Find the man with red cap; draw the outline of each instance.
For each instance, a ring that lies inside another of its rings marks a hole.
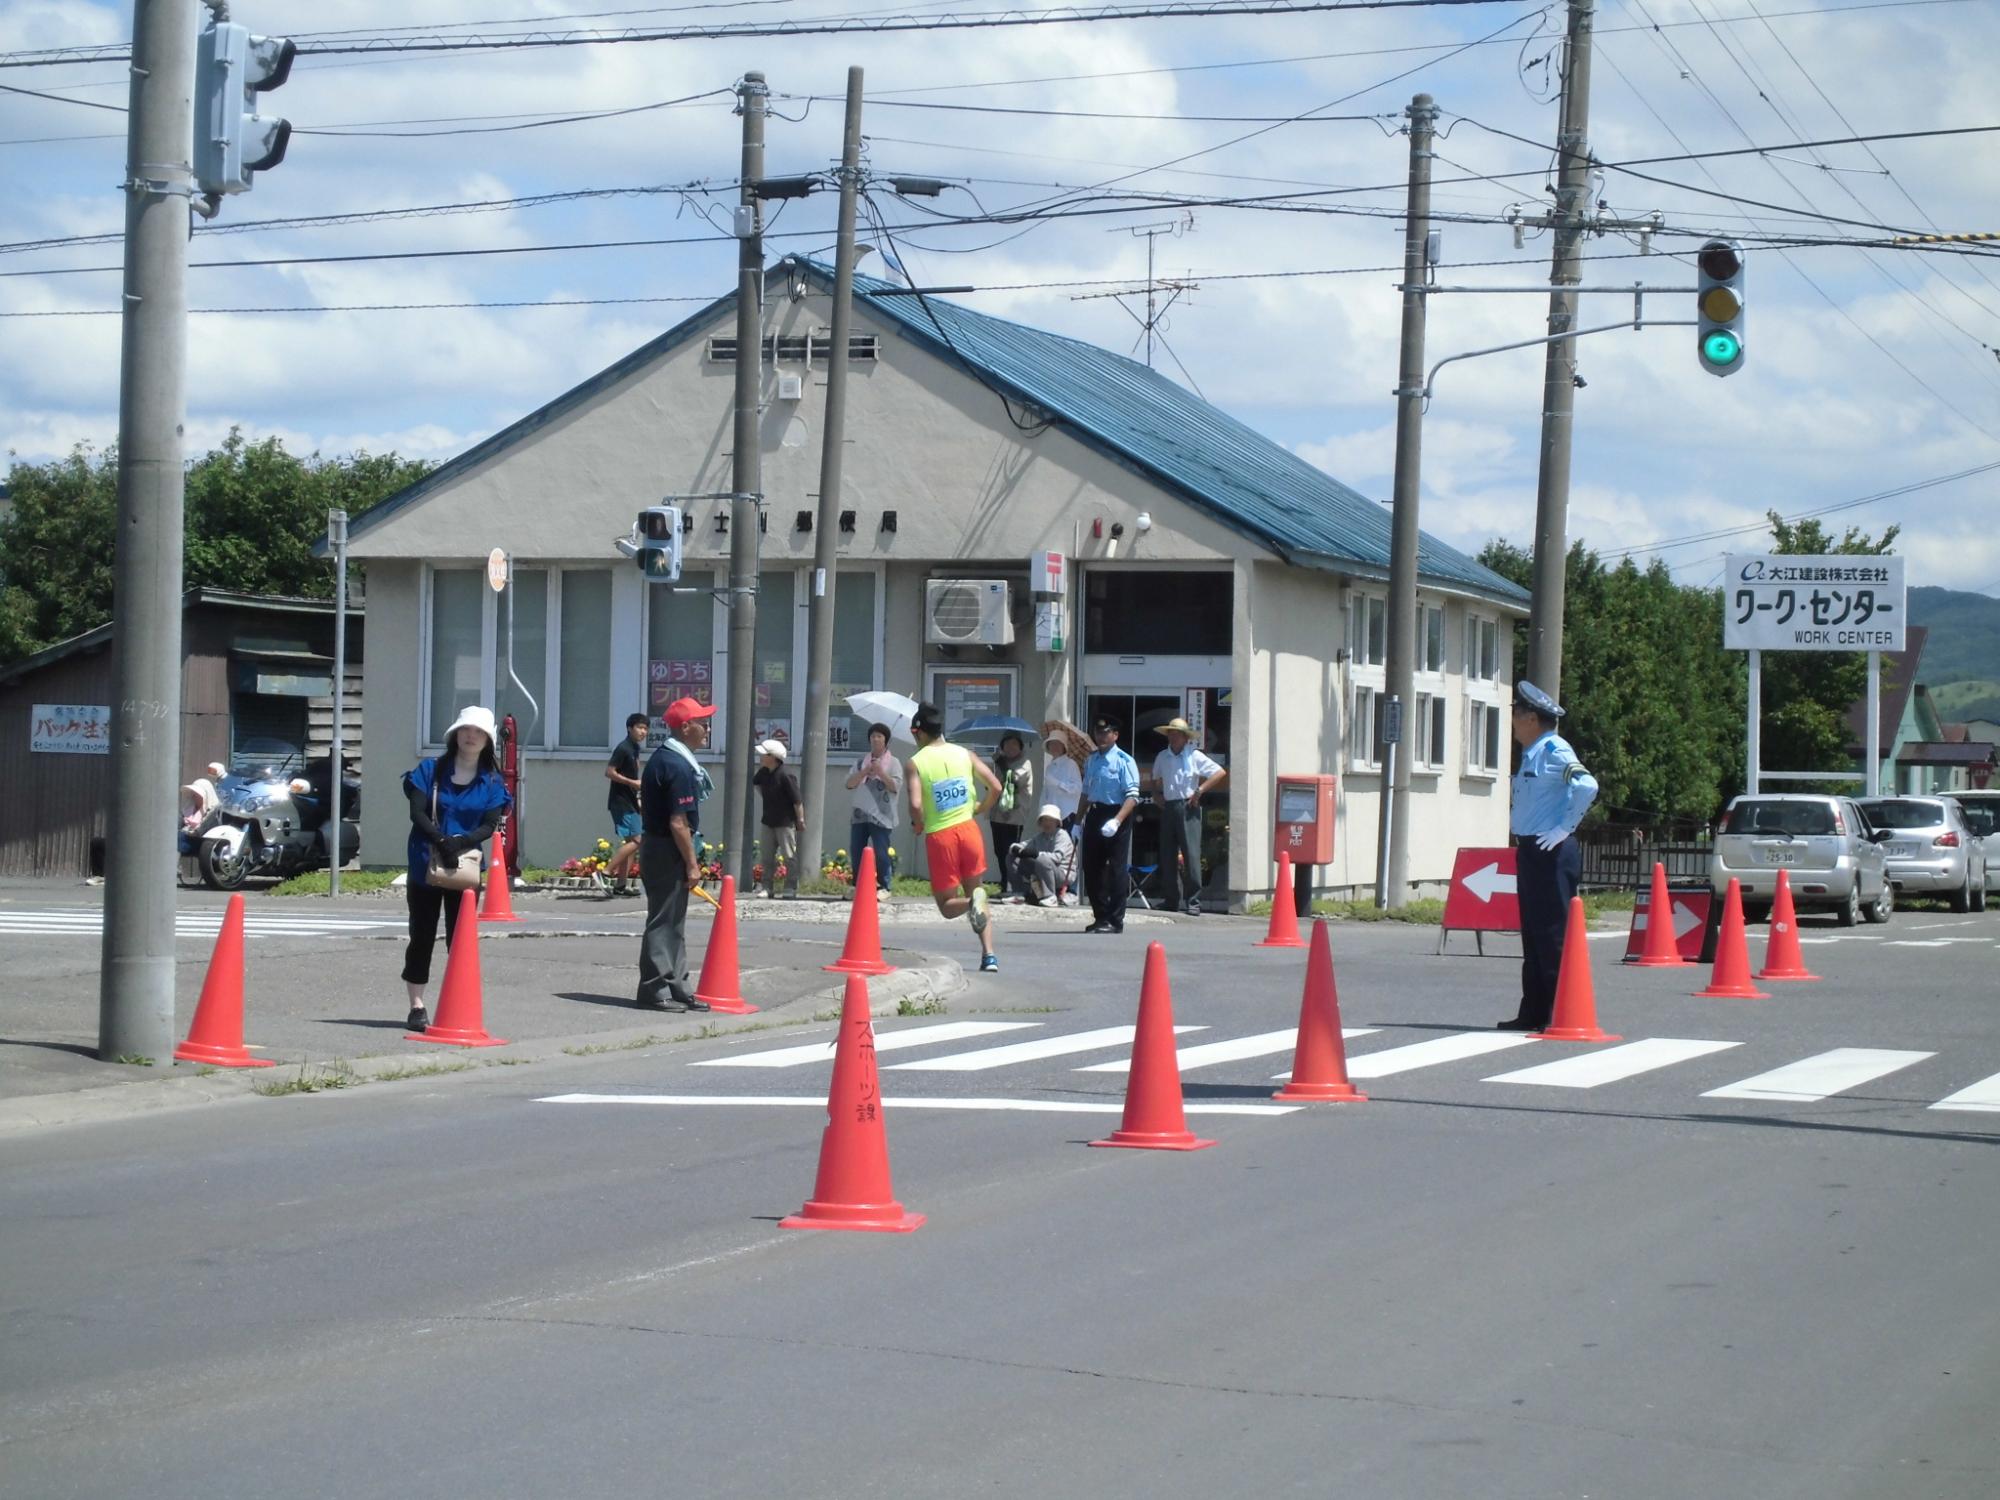
[[[712,790],[712,781],[695,756],[708,742],[714,706],[683,697],[670,704],[664,714],[668,735],[651,757],[641,780],[642,839],[640,852],[641,876],[647,900],[647,919],[642,939],[637,1006],[659,1010],[706,1011],[711,1007],[694,997],[686,955],[685,929],[690,889],[700,881],[695,837],[699,831],[699,804]]]

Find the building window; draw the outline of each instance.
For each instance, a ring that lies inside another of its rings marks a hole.
[[[874,685],[876,650],[876,577],[871,573],[842,573],[837,578],[834,614],[827,746],[830,753],[857,751],[866,747],[867,721],[849,713],[845,699],[852,694],[870,690]]]
[[[609,569],[571,569],[560,572],[560,649],[557,688],[558,745],[576,748],[608,748],[610,741],[610,658],[612,626],[612,576]]]
[[[1496,620],[1470,615],[1467,621],[1467,642],[1465,675],[1471,679],[1481,681],[1496,681],[1499,674],[1499,628]]]
[[[1416,694],[1416,712],[1408,736],[1415,765],[1428,769],[1441,770],[1446,762],[1446,723],[1447,701],[1443,694]]]
[[[656,731],[665,727],[659,723],[668,705],[685,696],[705,705],[719,703],[714,677],[716,603],[708,588],[719,581],[711,574],[686,572],[682,582],[696,591],[684,593],[652,585],[646,589],[647,631],[647,700],[644,707],[656,722]],[[727,743],[723,725],[718,714],[710,744],[717,752]]]
[[[1445,613],[1442,607],[1423,606],[1419,609],[1418,632],[1418,648],[1415,671],[1441,675],[1445,670]]]
[[[1353,663],[1362,666],[1382,666],[1386,660],[1386,601],[1383,597],[1358,593],[1352,596],[1350,607],[1350,653]]]
[[[428,732],[428,743],[439,744],[461,708],[483,701],[482,641],[485,583],[482,571],[474,569],[438,569],[431,574]]]
[[[497,720],[513,714],[522,745],[541,746],[545,741],[549,724],[547,688],[549,573],[541,569],[518,569],[513,572],[506,591],[497,605],[495,690],[493,701]]]
[[[1372,770],[1379,767],[1377,739],[1377,717],[1381,695],[1377,689],[1357,685],[1353,690],[1351,710],[1348,721],[1348,758],[1351,768]]]
[[[802,737],[794,732],[793,708],[795,639],[800,622],[795,606],[796,576],[793,572],[764,570],[759,579],[753,674],[753,733],[757,743],[774,738],[792,749],[795,756],[802,748]]]
[[[1502,764],[1502,710],[1498,705],[1476,702],[1467,704],[1466,769],[1470,774],[1498,776]]]

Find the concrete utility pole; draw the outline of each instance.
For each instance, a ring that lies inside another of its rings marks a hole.
[[[1403,705],[1403,744],[1378,746],[1384,765],[1379,824],[1377,886],[1380,905],[1399,910],[1407,900],[1408,798],[1413,742],[1426,731],[1413,714],[1418,611],[1416,602],[1422,429],[1432,140],[1436,112],[1431,95],[1417,94],[1409,108],[1410,155],[1394,475],[1385,679],[1388,699]]]
[[[743,117],[740,204],[738,289],[728,619],[727,737],[725,775],[733,803],[724,819],[724,868],[741,886],[751,868],[747,853],[756,835],[756,802],[751,777],[754,766],[754,670],[761,539],[761,452],[760,448],[763,263],[761,209],[755,186],[764,171],[764,128],[768,90],[762,72],[748,72],[738,86],[739,108]]]
[[[1546,357],[1527,678],[1560,699],[1566,574],[1567,520],[1576,380],[1574,339],[1560,338],[1548,344]],[[1581,282],[1581,241],[1590,210],[1587,139],[1595,0],[1570,0],[1558,144],[1559,163],[1553,233],[1554,243],[1548,328],[1550,335],[1567,334],[1576,327],[1578,300],[1573,288]]]
[[[100,1059],[142,1055],[165,1063],[174,1049],[177,826],[180,748],[186,326],[186,245],[189,233],[196,0],[135,0],[129,104],[117,511],[113,606],[111,799],[107,817],[106,884],[100,986]]]
[[[341,872],[347,852],[342,840],[344,784],[344,724],[347,612],[347,574],[348,512],[340,508],[328,512],[328,542],[333,554],[336,574],[335,593],[334,670],[331,722],[331,759],[329,827],[329,899],[339,897]]]
[[[864,69],[852,66],[848,71],[827,388],[809,619],[809,641],[802,795],[808,815],[798,854],[802,872],[813,877],[820,870],[827,794],[832,657],[836,595],[838,516],[841,495],[849,333],[851,323]]]

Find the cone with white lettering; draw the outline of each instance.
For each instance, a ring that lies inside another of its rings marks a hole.
[[[485,881],[484,901],[479,913],[479,921],[487,923],[517,923],[524,920],[515,913],[511,903],[510,842],[510,818],[503,821],[494,836]]]
[[[1696,993],[1696,998],[1766,999],[1768,995],[1757,990],[1751,980],[1739,881],[1732,877],[1727,889],[1711,981],[1708,987]]]
[[[1089,1142],[1093,1146],[1191,1151],[1215,1145],[1215,1141],[1195,1137],[1186,1127],[1166,959],[1162,944],[1155,941],[1147,949],[1135,1038],[1121,1126],[1107,1138]]]
[[[1544,1040],[1594,1042],[1615,1042],[1622,1038],[1602,1032],[1597,1022],[1588,946],[1588,919],[1581,896],[1572,896],[1551,1024],[1533,1038]]]
[[[891,973],[896,969],[883,959],[879,933],[879,914],[877,900],[860,898],[864,894],[871,897],[877,885],[873,846],[864,846],[857,869],[853,889],[855,897],[850,904],[850,916],[842,954],[837,960],[823,967],[826,971],[867,976]]]
[[[1790,891],[1788,872],[1781,868],[1778,872],[1776,891],[1771,916],[1765,963],[1755,976],[1757,980],[1796,981],[1816,980],[1820,977],[1807,970],[1804,964],[1793,899]]]
[[[732,876],[723,875],[721,899],[711,929],[695,994],[696,999],[706,1003],[712,1012],[723,1014],[749,1014],[759,1010],[742,996],[739,970],[735,880]]]
[[[866,979],[853,973],[847,979],[828,1102],[829,1121],[824,1131],[813,1195],[797,1213],[779,1221],[783,1228],[909,1233],[924,1224],[925,1215],[908,1213],[893,1192]]]
[[[423,1033],[406,1033],[405,1039],[451,1045],[479,1047],[506,1045],[505,1040],[493,1037],[484,1030],[476,896],[470,889],[459,893],[459,915],[450,944],[435,1018]]]
[[[1294,881],[1288,852],[1280,851],[1277,856],[1277,875],[1267,936],[1255,946],[1293,948],[1305,947],[1306,943],[1300,933],[1297,915]]]
[[[174,1052],[175,1059],[223,1067],[269,1067],[273,1062],[251,1056],[244,1046],[245,957],[244,952],[244,897],[238,892],[231,896],[221,925],[187,1039]]]
[[[1272,1098],[1286,1102],[1365,1102],[1367,1096],[1354,1088],[1348,1077],[1327,922],[1323,918],[1314,922],[1293,1064],[1289,1080]]]
[[[1679,952],[1666,874],[1663,863],[1656,861],[1653,867],[1643,950],[1640,956],[1630,962],[1639,967],[1678,966],[1685,962]]]

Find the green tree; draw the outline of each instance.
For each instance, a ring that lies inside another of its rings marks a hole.
[[[354,517],[429,472],[429,462],[360,452],[343,458],[295,457],[274,437],[252,443],[234,429],[223,445],[189,465],[186,480],[184,584],[255,593],[324,598],[332,593],[332,570],[310,550],[323,535],[328,509],[343,508]],[[9,482],[16,506],[0,530],[0,660],[9,663],[109,619],[112,599],[112,545],[115,532],[117,460],[115,450],[80,445],[65,458],[40,464],[12,463]]]

